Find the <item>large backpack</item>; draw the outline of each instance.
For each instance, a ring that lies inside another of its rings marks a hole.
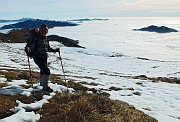
[[[31,51],[28,52],[27,47],[26,49],[27,46],[30,42],[32,37],[37,37],[38,38],[39,29],[35,28],[37,29],[31,29],[29,32],[25,33],[24,38],[26,41],[25,51],[27,55],[27,56],[32,57],[35,55],[34,49],[31,47],[30,46]]]

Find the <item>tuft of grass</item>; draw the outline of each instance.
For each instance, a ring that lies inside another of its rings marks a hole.
[[[1,97],[0,102],[0,109],[1,107],[0,112],[0,119],[2,119],[6,117],[10,116],[14,114],[11,110],[10,112],[10,109],[14,108],[16,105],[17,107],[16,100],[19,100],[24,103],[28,103],[26,104],[33,102],[33,100],[32,96],[28,97],[20,95],[11,96],[5,95],[0,94],[0,99]]]
[[[89,90],[90,89],[84,86],[80,83],[76,83],[72,81],[68,81],[68,87],[73,88],[76,90],[85,91]]]
[[[4,77],[8,79],[7,80],[6,82],[9,82],[13,80],[19,80],[24,79],[29,81],[26,83],[31,84],[32,83],[31,80],[29,71],[19,70],[10,69],[6,69],[6,71],[0,70],[0,74],[4,75]],[[39,81],[39,73],[37,72],[32,72],[32,79],[33,83],[38,83]]]
[[[89,94],[84,92],[78,92],[73,94],[67,93],[60,93],[56,94],[49,102],[51,103],[43,105],[43,109],[38,112],[42,115],[42,118],[38,121],[41,122],[128,122],[126,121],[133,122],[156,122],[158,121],[140,111],[136,110],[133,106],[131,106],[126,103],[119,101],[114,101],[102,95],[93,94]]]
[[[12,99],[11,100],[9,96],[1,95],[0,93],[0,99],[1,97],[0,102],[0,109],[1,107],[0,112],[0,119],[7,117],[13,114],[14,113],[9,110],[14,107],[15,106],[16,106],[15,100],[14,102]]]
[[[15,79],[19,80],[17,79],[28,79],[27,72],[28,71],[24,71],[24,72],[19,70],[19,72],[16,70],[10,69],[6,69],[6,71],[4,71],[0,70],[0,72],[3,76],[4,75],[5,78],[7,78],[7,81],[11,81],[11,80]]]
[[[131,78],[145,80],[149,80],[153,82],[160,82],[173,83],[180,84],[180,79],[176,77],[169,77],[171,78],[165,77],[148,77],[144,75],[140,75],[138,76],[134,76]]]
[[[5,83],[0,83],[0,88],[7,86],[7,84]]]
[[[79,82],[79,83],[87,85],[96,86],[100,85],[100,84],[93,82],[90,83],[86,82]]]
[[[111,90],[118,91],[123,89],[121,88],[119,88],[117,87],[112,86],[108,89]]]
[[[55,83],[66,86],[66,84],[63,80],[61,75],[59,75],[51,74],[50,77],[51,82],[54,83]]]
[[[86,76],[72,76],[78,78],[82,78],[85,79],[83,78],[87,79],[96,80],[97,78]]]

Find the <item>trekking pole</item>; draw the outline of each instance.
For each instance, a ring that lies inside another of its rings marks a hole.
[[[30,65],[29,53],[29,49],[28,51],[28,56],[27,54],[28,60],[29,70],[31,83],[31,86],[33,90],[32,95],[34,96],[34,90],[33,86],[32,73]],[[34,98],[35,97],[33,97],[33,98]]]
[[[68,87],[65,75],[64,67],[63,66],[62,59],[60,53],[60,47],[59,49],[59,53],[58,51],[59,55],[59,57],[61,64],[63,73],[65,84],[66,82],[67,91],[68,93]]]

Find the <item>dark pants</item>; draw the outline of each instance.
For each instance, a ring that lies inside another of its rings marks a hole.
[[[40,69],[40,74],[43,75],[50,75],[50,71],[47,65],[47,55],[42,55],[44,56],[37,56],[33,57],[34,61]]]

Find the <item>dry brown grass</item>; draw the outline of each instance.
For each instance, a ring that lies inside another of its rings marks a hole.
[[[31,84],[30,78],[30,74],[29,71],[24,70],[20,70],[8,69],[3,70],[5,69],[1,69],[0,72],[1,75],[5,75],[3,76],[8,79],[7,80],[6,82],[10,82],[12,80],[18,80],[25,79],[29,81],[29,82],[26,83]],[[39,81],[39,73],[37,72],[32,72],[33,79],[32,77],[33,84],[34,83],[40,82]]]
[[[7,86],[7,84],[5,83],[0,83],[0,88]]]
[[[4,95],[0,94],[0,99],[1,97],[0,102],[0,109],[1,107],[0,112],[0,119],[7,117],[13,114],[15,114],[11,111],[9,110],[13,108],[16,106],[17,106],[16,101],[17,100],[21,101],[22,102],[27,104],[33,102],[33,100],[32,96],[28,97],[20,95],[16,95],[12,96]],[[40,98],[40,95],[37,95],[37,97],[39,96]]]
[[[179,79],[175,77],[168,78],[166,77],[148,77],[144,75],[138,75],[140,76],[135,76],[131,78],[137,79],[148,80],[149,80],[153,82],[160,82],[173,83],[180,84],[180,79]]]
[[[12,43],[22,43],[26,42],[25,39],[23,39],[24,34],[30,30],[26,28],[25,28],[20,30],[18,29],[13,29],[7,34],[1,33],[0,31],[0,38],[2,42],[6,42],[7,44],[7,42]]]
[[[39,92],[35,93],[35,96],[32,96],[32,95],[28,97],[27,96],[17,95],[10,96],[8,95],[4,95],[0,94],[0,99],[1,97],[0,102],[0,109],[1,107],[0,112],[0,119],[2,119],[6,117],[10,116],[14,114],[10,109],[15,108],[13,107],[17,106],[16,101],[17,100],[21,101],[22,103],[29,104],[34,102],[34,99],[37,100],[37,101],[42,99],[43,95],[47,94],[45,93],[44,93]]]
[[[9,110],[14,107],[15,107],[16,104],[15,101],[14,102],[11,98],[10,100],[10,96],[1,95],[0,93],[0,109],[1,107],[0,112],[0,119],[7,117],[13,114],[14,113]]]
[[[81,84],[89,85],[93,86],[97,86],[101,84],[99,84],[94,82],[89,83],[85,82],[78,82]]]
[[[42,116],[42,118],[38,121],[41,122],[156,122],[158,121],[140,111],[137,110],[132,106],[120,101],[114,101],[102,95],[94,94],[90,94],[83,92],[78,92],[73,94],[67,93],[59,93],[54,97],[51,99],[49,104],[45,104],[40,112],[39,112]]]
[[[114,91],[122,90],[122,88],[120,88],[112,86],[112,87],[109,88],[109,90],[116,90]]]
[[[39,122],[128,122],[156,122],[156,120],[140,111],[137,110],[132,106],[120,101],[114,101],[110,99],[109,99],[107,94],[89,94],[84,91],[93,91],[94,93],[98,92],[94,89],[90,89],[84,86],[80,83],[76,83],[71,80],[67,82],[68,87],[74,88],[77,92],[75,93],[58,93],[51,99],[50,99],[48,104],[43,105],[43,107],[39,112],[42,116]],[[15,114],[10,111],[10,109],[15,107],[17,105],[15,101],[18,100],[26,104],[34,102],[34,100],[33,96],[29,96],[29,97],[18,95],[12,96],[0,95],[1,99],[0,100],[0,119],[7,117],[13,114]],[[7,78],[7,82],[8,82],[12,80],[23,79],[29,79],[29,71],[15,70],[10,69],[12,70],[7,70],[7,72],[3,70],[2,71],[0,70],[1,75],[2,75]],[[62,81],[61,76],[52,74],[51,76],[51,80],[53,83],[57,83],[62,85],[66,85],[66,83]],[[34,97],[37,101],[42,99],[42,96],[46,93],[37,92]],[[33,72],[33,77],[34,81],[38,82],[39,77],[39,73],[37,72]],[[26,87],[30,87],[28,86],[23,86]],[[1,84],[4,85],[6,84]]]
[[[110,74],[112,73],[98,73],[101,75],[113,76],[127,78],[134,79],[147,80],[153,82],[164,82],[169,83],[180,84],[180,78],[174,77],[148,77],[145,75],[131,76],[124,76],[118,73]],[[177,73],[179,73],[178,71]]]

